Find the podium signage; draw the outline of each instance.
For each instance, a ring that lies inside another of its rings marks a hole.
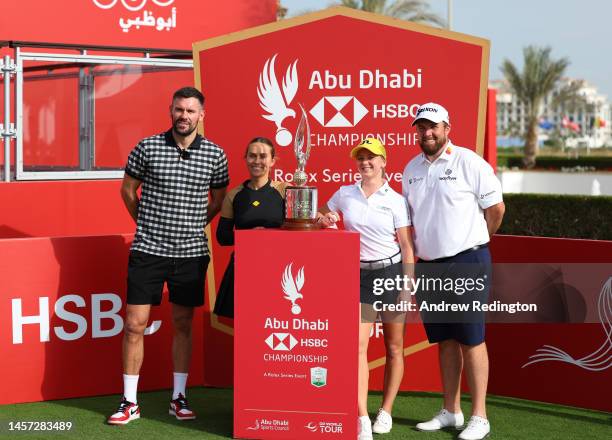
[[[340,438],[356,436],[358,327],[359,319],[359,239],[356,233],[332,231],[310,232],[254,230],[236,232],[234,387],[234,436],[240,438]]]

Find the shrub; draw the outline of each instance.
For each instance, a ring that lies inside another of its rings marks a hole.
[[[506,205],[506,211],[503,222],[498,232],[500,234],[586,239],[603,240],[612,240],[612,223],[611,219],[612,207],[612,197],[604,196],[560,195],[538,194],[504,194],[504,201]]]

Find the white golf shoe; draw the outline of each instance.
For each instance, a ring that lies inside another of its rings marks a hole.
[[[479,440],[483,439],[489,435],[490,431],[490,425],[487,419],[477,416],[472,416],[468,422],[467,426],[460,434],[458,438],[462,440]]]
[[[463,413],[452,413],[446,410],[447,409],[442,409],[439,413],[430,420],[426,422],[417,423],[416,428],[421,431],[436,431],[446,427],[454,427],[460,429],[464,424],[464,418]]]
[[[379,434],[385,434],[390,432],[392,427],[392,416],[387,412],[384,409],[380,408],[377,415],[374,423],[372,427],[372,432]]]
[[[372,424],[370,418],[367,416],[360,416],[358,419],[358,440],[373,440],[372,431]]]

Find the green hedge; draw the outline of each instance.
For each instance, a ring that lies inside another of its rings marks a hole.
[[[582,156],[578,158],[567,158],[555,156],[538,156],[536,159],[536,169],[552,169],[559,170],[562,168],[587,167],[591,167],[597,170],[612,170],[612,156]],[[497,158],[497,166],[511,168],[516,167],[520,168],[524,165],[522,163],[523,155],[511,155],[499,154]]]
[[[504,194],[504,199],[506,210],[503,222],[498,232],[502,234],[568,238],[576,238],[602,240],[612,240],[612,196],[588,196],[533,194]]]

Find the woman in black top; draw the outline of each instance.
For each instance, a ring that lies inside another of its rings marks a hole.
[[[277,181],[270,181],[269,173],[276,160],[274,147],[270,139],[259,137],[250,141],[245,154],[246,164],[250,175],[249,179],[229,192],[224,199],[220,215],[220,219],[216,234],[219,244],[223,246],[232,246],[234,242],[234,229],[273,228],[277,228],[281,226],[284,220],[284,196],[286,183]],[[234,314],[234,256],[232,252],[228,266],[224,274],[215,303],[214,313],[218,315],[233,318]]]

